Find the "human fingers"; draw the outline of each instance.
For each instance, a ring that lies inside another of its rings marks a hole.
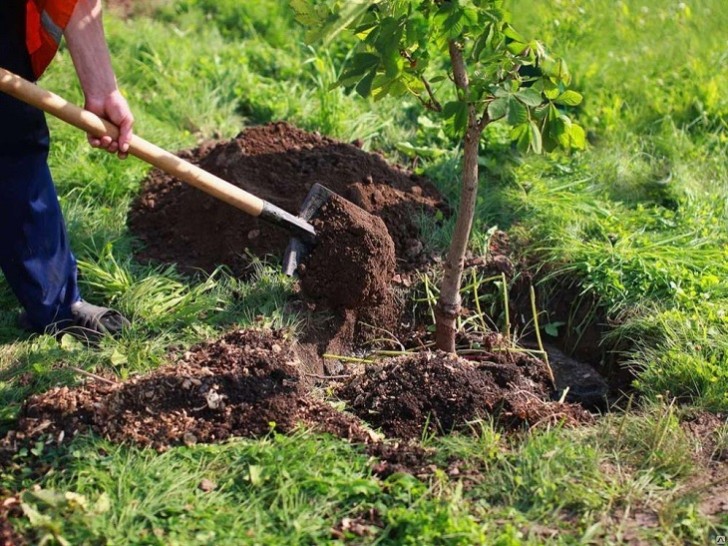
[[[99,148],[101,146],[101,142],[100,139],[92,135],[88,134],[87,139],[91,147],[95,148]]]
[[[129,149],[132,140],[134,119],[133,116],[127,107],[119,125],[119,131],[120,131],[118,140],[120,155],[123,154],[125,158],[128,153]]]
[[[108,150],[110,146],[114,143],[114,141],[111,136],[107,135],[104,135],[100,140],[100,147],[104,149]]]

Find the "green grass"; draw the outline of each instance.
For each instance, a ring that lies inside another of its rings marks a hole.
[[[49,534],[74,544],[332,544],[331,527],[374,509],[383,523],[367,537],[348,537],[360,544],[620,544],[635,538],[663,544],[704,544],[728,527],[728,521],[707,521],[697,509],[704,492],[691,486],[706,468],[696,456],[700,442],[679,425],[686,411],[680,404],[717,411],[728,410],[728,294],[725,281],[728,269],[727,67],[726,32],[728,13],[720,0],[707,0],[697,5],[646,1],[550,0],[538,3],[510,0],[517,24],[566,58],[586,101],[575,114],[589,132],[591,147],[581,154],[518,158],[501,126],[488,129],[480,159],[484,172],[472,248],[483,252],[494,225],[507,230],[529,258],[541,265],[539,293],[568,278],[586,295],[597,295],[605,314],[619,323],[606,340],[630,349],[623,359],[636,370],[641,409],[614,413],[578,430],[560,428],[503,436],[488,423],[473,424],[477,434],[427,439],[439,470],[427,481],[397,474],[385,480],[375,477],[361,448],[308,432],[219,445],[176,448],[162,454],[82,436],[61,451],[35,446],[0,471],[0,490],[18,492],[36,485],[51,493],[25,496],[27,515],[15,524],[40,539]],[[430,176],[453,203],[457,193],[458,145],[412,102],[369,102],[328,88],[346,66],[351,44],[343,40],[326,50],[307,47],[285,1],[179,0],[162,2],[133,19],[107,18],[107,30],[119,81],[134,110],[139,135],[173,151],[209,138],[230,138],[247,125],[282,119],[344,140],[363,139],[364,146],[405,162],[417,154],[416,169]],[[126,227],[126,213],[149,167],[134,159],[123,162],[89,149],[81,133],[52,120],[53,146],[51,162],[80,268],[82,291],[91,300],[113,304],[135,320],[135,326],[119,340],[105,340],[93,351],[68,338],[26,337],[15,327],[17,304],[3,280],[0,287],[0,430],[11,426],[24,399],[31,394],[82,380],[62,364],[127,376],[153,369],[168,360],[168,354],[237,326],[264,325],[296,330],[300,319],[284,310],[293,287],[274,264],[260,263],[249,282],[233,278],[223,269],[191,279],[169,266],[140,265],[131,255],[135,243]],[[503,328],[502,284],[474,277],[466,280],[464,297]],[[63,51],[41,84],[81,103],[68,54]],[[423,236],[430,250],[443,250],[453,225],[437,226],[423,218]],[[452,458],[462,459],[477,479],[446,474]],[[726,450],[725,426],[716,432],[715,452]],[[496,285],[496,296],[477,294],[485,283]],[[209,493],[198,488],[204,478],[217,484]]]
[[[378,523],[361,543],[393,544],[540,544],[550,536],[555,544],[618,544],[620,533],[629,531],[646,540],[657,540],[666,544],[703,544],[713,527],[696,512],[696,493],[674,485],[695,475],[688,460],[694,446],[680,428],[674,411],[658,407],[635,415],[612,416],[597,426],[576,431],[557,428],[504,439],[487,422],[479,425],[479,435],[455,436],[429,441],[441,469],[425,482],[403,473],[382,480],[372,475],[367,456],[358,448],[342,441],[304,431],[288,436],[275,435],[256,441],[234,441],[221,445],[176,448],[162,454],[87,438],[78,439],[62,452],[35,449],[35,453],[21,452],[15,461],[22,469],[39,460],[51,465],[42,481],[43,492],[22,495],[30,518],[20,524],[38,538],[50,533],[76,544],[310,544],[332,542],[331,529],[346,518],[356,518],[375,511]],[[478,470],[478,482],[463,488],[457,477],[449,477],[445,470],[450,460],[461,460],[462,469]],[[617,513],[647,513],[655,525],[642,529],[628,518],[617,522]],[[16,489],[36,482],[20,470],[2,481]],[[204,479],[213,483],[213,489],[205,492],[199,487]]]
[[[627,359],[641,373],[638,386],[645,394],[674,396],[714,410],[728,409],[725,376],[719,372],[727,362],[725,353],[728,297],[724,280],[728,274],[728,210],[726,206],[728,194],[728,99],[719,90],[728,85],[728,51],[719,29],[728,22],[728,12],[720,1],[702,2],[698,5],[625,2],[552,1],[535,6],[514,1],[516,21],[545,39],[568,60],[579,90],[587,97],[577,116],[588,129],[592,145],[586,153],[556,161],[531,158],[517,168],[515,183],[495,188],[493,203],[483,214],[502,225],[517,225],[527,242],[528,252],[545,262],[549,278],[566,276],[578,279],[583,294],[596,294],[609,317],[620,324],[614,335],[634,347]],[[640,336],[646,323],[654,334],[646,343]]]

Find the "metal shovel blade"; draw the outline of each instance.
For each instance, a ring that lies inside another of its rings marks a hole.
[[[283,270],[286,275],[290,276],[294,276],[301,261],[305,259],[315,245],[315,242],[308,242],[299,237],[294,236],[290,240],[283,259]],[[304,201],[299,212],[298,217],[306,222],[310,222],[323,205],[330,199],[334,192],[319,183],[315,183],[311,188]]]

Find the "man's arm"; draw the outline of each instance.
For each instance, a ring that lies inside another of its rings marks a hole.
[[[120,158],[126,158],[131,139],[134,119],[126,101],[119,91],[111,62],[110,56],[103,29],[101,0],[78,0],[73,14],[65,30],[65,38],[85,96],[85,108],[90,111],[110,121],[119,127],[120,134],[117,142],[110,135],[100,138],[89,136],[91,146],[104,148],[112,153],[118,153]]]

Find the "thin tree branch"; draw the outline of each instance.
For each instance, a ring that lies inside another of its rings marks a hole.
[[[469,80],[466,69],[463,55],[459,45],[455,41],[451,40],[449,42],[449,51],[452,61],[453,75],[456,86],[463,91],[467,93],[469,86]]]
[[[416,95],[422,104],[428,109],[438,112],[442,112],[442,106],[435,96],[434,92],[429,82],[424,75],[420,75],[419,77],[425,88],[429,97],[429,102],[420,96]],[[416,67],[417,62],[406,49],[400,49],[400,55],[402,56],[409,62],[412,68]]]
[[[310,377],[316,379],[327,380],[344,379],[352,377],[354,374],[329,375],[324,375],[311,373],[304,373],[305,377]]]
[[[482,115],[479,120],[477,124],[478,130],[482,133],[486,126],[492,121],[488,114],[488,107],[491,101],[487,101]]]
[[[116,386],[118,385],[118,383],[88,371],[82,369],[75,366],[66,366],[66,368],[78,374],[95,380],[101,382],[111,385]]]
[[[422,106],[428,110],[437,112],[441,111],[439,104],[433,105],[431,101],[427,100],[417,93],[413,93],[416,99],[420,102]]]
[[[428,80],[423,76],[420,77],[430,98],[431,107],[438,112],[442,111],[442,107],[440,103],[435,96],[432,88]]]

